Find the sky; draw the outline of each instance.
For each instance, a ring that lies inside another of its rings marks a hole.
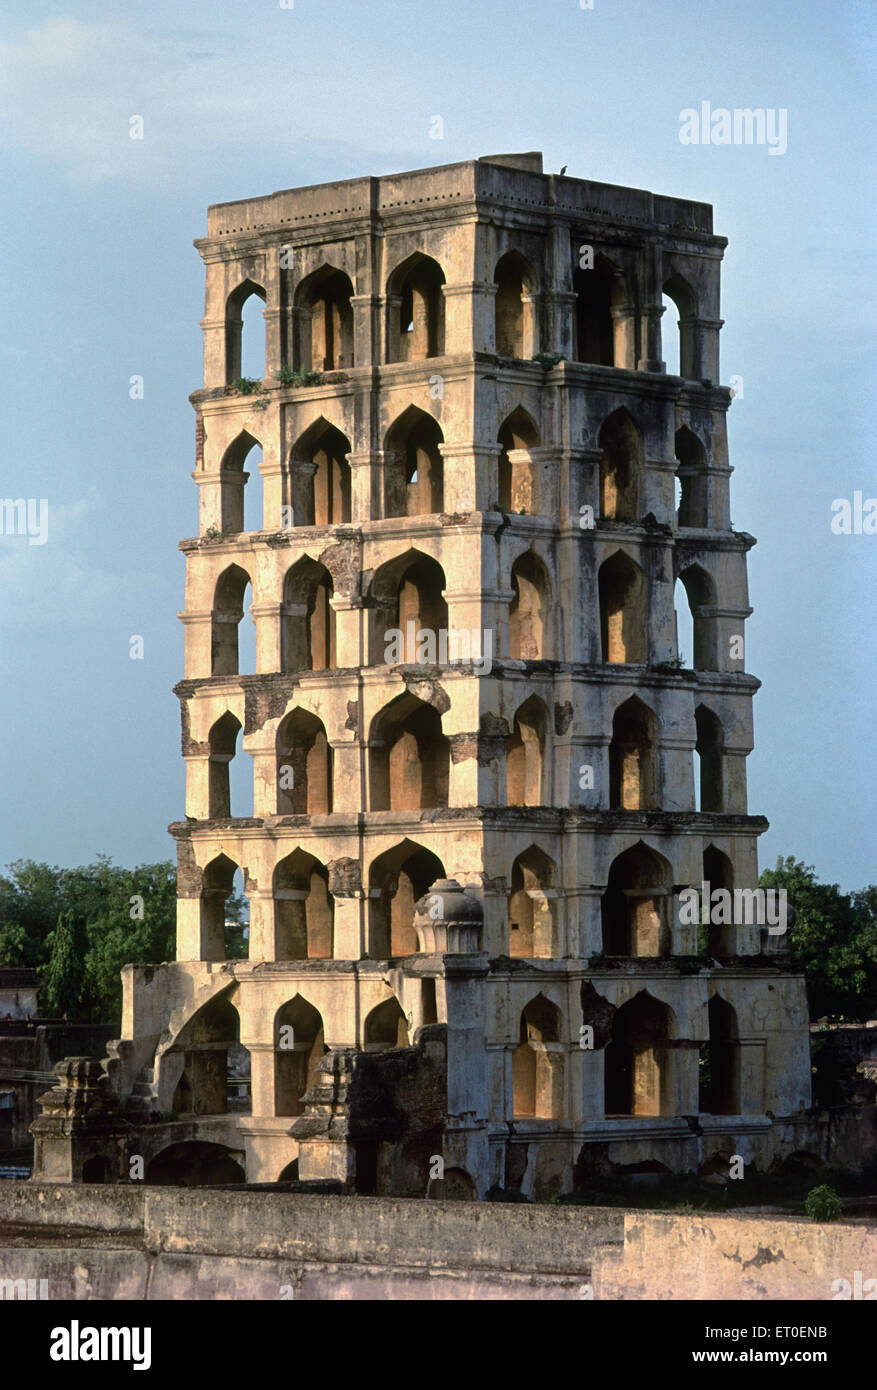
[[[772,822],[759,847],[762,866],[790,853],[848,891],[875,881],[873,768],[877,535],[832,533],[832,501],[877,496],[873,430],[867,414],[874,397],[875,10],[859,0],[744,0],[740,3],[624,0],[477,0],[405,3],[398,0],[204,0],[58,4],[29,0],[0,14],[0,228],[5,271],[0,313],[1,498],[47,499],[49,524],[42,536],[0,535],[0,867],[22,856],[72,866],[105,852],[124,865],[173,857],[166,824],[182,818],[184,782],[175,684],[182,674],[183,561],[176,544],[197,531],[192,390],[200,386],[203,266],[191,240],[206,233],[206,206],[301,185],[441,164],[504,151],[542,149],[546,170],[713,203],[715,231],[729,238],[723,271],[722,382],[743,378],[729,417],[733,525],[759,538],[749,557],[750,601],[746,668],[764,683],[755,701],[755,750],[748,760],[749,808]],[[786,111],[788,148],[681,143],[681,111],[701,105]],[[143,377],[142,400],[130,397],[131,376]],[[133,636],[142,637],[143,659],[131,659]]]

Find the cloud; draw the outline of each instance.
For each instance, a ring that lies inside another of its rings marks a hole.
[[[73,17],[53,17],[0,42],[0,64],[5,77],[0,96],[0,122],[6,146],[58,163],[75,183],[91,185],[111,180],[146,182],[182,175],[222,148],[225,159],[245,149],[315,154],[319,149],[358,150],[349,139],[353,111],[364,102],[369,110],[369,145],[375,152],[401,151],[399,111],[406,98],[397,88],[393,102],[376,103],[374,77],[341,64],[333,73],[321,63],[303,67],[297,55],[296,29],[291,28],[274,43],[244,46],[237,35],[216,32],[205,47],[202,34],[148,32],[124,21],[85,22]],[[131,139],[131,117],[143,118],[143,139]],[[408,96],[418,110],[421,104],[412,73]]]

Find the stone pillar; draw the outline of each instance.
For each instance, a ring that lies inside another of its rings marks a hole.
[[[740,1093],[740,1113],[750,1115],[759,1115],[765,1112],[765,1074],[766,1036],[752,1036],[740,1039],[738,1044],[740,1065],[739,1087]]]
[[[128,1180],[127,1143],[131,1126],[119,1116],[100,1062],[89,1057],[66,1057],[54,1065],[57,1084],[36,1100],[42,1112],[29,1128],[35,1142],[33,1179],[44,1182],[81,1182],[120,1183]]]

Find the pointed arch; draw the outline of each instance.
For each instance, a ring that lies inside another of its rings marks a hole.
[[[292,507],[293,525],[298,526],[325,526],[349,523],[351,518],[351,474],[348,458],[351,448],[349,438],[321,415],[297,440],[291,452],[286,489],[286,502]]]
[[[643,571],[625,552],[618,550],[601,565],[598,575],[598,583],[603,661],[607,663],[621,663],[640,664],[646,662],[646,586]]]
[[[208,775],[209,819],[231,818],[229,766],[235,755],[237,739],[242,725],[230,711],[226,711],[211,727],[208,737],[209,757]]]
[[[409,1043],[407,1020],[397,998],[393,996],[372,1009],[366,1017],[363,1030],[363,1050],[370,1053],[390,1050],[397,1047],[407,1047]]]
[[[440,513],[444,507],[443,462],[440,445],[445,441],[442,430],[433,416],[411,404],[393,423],[386,434],[384,446],[384,517],[427,515]]]
[[[328,870],[312,855],[299,847],[276,864],[273,877],[275,940],[275,960],[331,959],[334,951],[334,898],[328,888]]]
[[[601,450],[600,477],[601,515],[606,519],[621,521],[636,521],[641,513],[641,493],[644,464],[642,432],[625,407],[619,407],[604,420],[598,435],[598,444]]]
[[[275,1013],[273,1028],[275,1069],[274,1074],[274,1114],[278,1116],[294,1116],[304,1112],[303,1097],[318,1081],[319,1064],[326,1051],[323,1020],[318,1010],[299,993],[285,1003]]]
[[[679,528],[705,528],[709,526],[707,455],[703,442],[684,424],[675,434],[674,447],[678,466],[675,474],[678,491],[677,524]]]
[[[708,1042],[700,1048],[700,1086],[699,1111],[715,1115],[736,1115],[740,1113],[740,1058],[738,1025],[736,1011],[718,992],[710,997],[708,1005]]]
[[[201,932],[201,960],[206,961],[221,961],[228,958],[225,915],[226,902],[233,892],[235,875],[239,866],[225,854],[219,854],[203,870],[201,881],[200,900]]]
[[[716,890],[726,890],[733,895],[734,883],[733,864],[729,857],[711,843],[704,850],[702,860],[702,881],[708,883],[710,894]],[[722,957],[736,955],[736,931],[732,920],[734,911],[730,908],[727,914],[729,919],[725,922],[713,921],[712,916],[707,930],[706,948],[709,956]]]
[[[499,259],[494,272],[494,281],[497,287],[495,302],[495,347],[498,356],[519,359],[530,359],[538,350],[536,344],[533,293],[535,278],[532,266],[517,250],[510,250]]]
[[[353,285],[346,273],[329,264],[324,264],[301,281],[294,295],[295,353],[295,367],[300,370],[322,372],[350,368],[354,365]]]
[[[718,620],[716,614],[717,596],[715,583],[707,571],[697,564],[690,564],[679,574],[677,582],[682,584],[691,618],[692,656],[692,667],[696,670],[718,670]]]
[[[503,421],[498,433],[498,441],[501,446],[498,468],[499,506],[503,511],[535,515],[540,512],[540,479],[538,469],[531,452],[540,446],[540,434],[535,422],[526,410],[519,406]]]
[[[371,665],[400,662],[415,663],[419,660],[418,632],[437,633],[448,629],[448,610],[444,595],[446,580],[443,569],[434,558],[414,548],[410,548],[402,554],[386,562],[376,570],[369,588],[369,660]]]
[[[307,814],[330,814],[333,808],[333,751],[328,741],[324,724],[318,717],[298,706],[285,716],[278,728],[276,742],[277,774],[277,815]]]
[[[642,810],[656,808],[658,803],[657,722],[654,712],[635,694],[618,707],[613,718],[612,739],[610,745],[610,809]]]
[[[675,1032],[675,1016],[669,1007],[643,990],[617,1010],[613,1022],[611,1041],[605,1047],[605,1115],[672,1115],[675,1108],[675,1053],[669,1044]]]
[[[446,877],[444,866],[435,853],[407,838],[399,844],[375,858],[369,869],[369,956],[373,959],[396,958],[416,953],[417,945],[413,924],[414,906],[436,881]]]
[[[513,1054],[513,1116],[553,1119],[565,1119],[564,1074],[565,1049],[561,1039],[565,1036],[562,1011],[541,993],[525,1006],[520,1016],[519,1043]]]
[[[227,533],[242,533],[245,529],[245,498],[248,494],[246,486],[252,474],[244,470],[244,465],[253,448],[261,452],[262,445],[248,431],[242,430],[224,452],[220,466],[220,487],[221,529]]]
[[[509,923],[509,955],[513,958],[552,958],[558,953],[559,945],[556,939],[556,898],[553,891],[556,880],[556,866],[553,859],[534,843],[515,858],[511,869],[508,905]]]
[[[226,371],[226,383],[230,383],[242,377],[243,349],[243,317],[244,307],[253,296],[262,301],[266,302],[266,292],[264,287],[253,279],[247,278],[240,283],[229,295],[226,301],[225,317]],[[264,327],[262,333],[262,369],[259,377],[264,376]]]
[[[506,740],[506,804],[510,806],[540,806],[549,804],[548,783],[548,763],[546,752],[549,724],[548,711],[543,701],[536,695],[532,695],[520,705],[514,716],[512,732]]]
[[[440,356],[444,353],[444,300],[442,292],[446,277],[438,262],[423,253],[415,252],[392,271],[387,283],[387,363],[408,362]]]
[[[653,958],[668,955],[670,948],[670,930],[669,915],[671,872],[668,860],[640,841],[613,859],[601,904],[604,952],[608,955]]]
[[[705,705],[701,704],[695,710],[696,736],[696,751],[699,761],[699,812],[720,813],[724,811],[725,796],[724,779],[724,733],[720,718]]]
[[[673,302],[679,314],[678,326],[679,340],[679,374],[684,379],[696,379],[697,370],[697,348],[696,339],[698,312],[697,297],[688,280],[677,272],[666,280],[663,286],[663,294]]]
[[[332,577],[324,565],[305,554],[288,570],[284,580],[281,640],[281,665],[283,671],[290,672],[305,670],[328,670],[336,668],[335,613],[331,602],[334,592]]]
[[[251,582],[249,574],[237,564],[233,564],[221,573],[216,582],[211,619],[211,675],[230,675],[239,673],[239,625],[244,612],[244,602],[246,591]]]
[[[210,999],[187,1020],[163,1056],[164,1067],[175,1054],[182,1056],[182,1064],[171,1105],[177,1114],[216,1115],[228,1113],[228,1086],[229,1052],[241,1054],[239,1059],[248,1063],[248,1052],[240,1046],[240,1020],[237,1010],[224,991]],[[225,870],[219,869],[220,878]]]
[[[442,728],[441,715],[433,706],[408,693],[394,699],[375,716],[369,734],[369,810],[418,810],[448,806],[450,743]]]
[[[545,563],[531,550],[527,550],[514,561],[511,572],[511,586],[513,594],[509,609],[509,650],[511,658],[523,660],[545,660],[551,657],[550,616],[552,601],[552,586]]]
[[[619,312],[627,298],[622,278],[614,266],[604,256],[597,254],[592,269],[575,268],[573,279],[573,288],[576,296],[574,330],[574,355],[576,361],[608,366],[623,365],[623,354],[620,341],[616,351],[616,324],[614,311]]]

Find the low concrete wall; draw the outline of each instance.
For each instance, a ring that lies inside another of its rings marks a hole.
[[[49,1297],[82,1299],[449,1300],[526,1299],[784,1299],[829,1300],[837,1296],[834,1280],[877,1279],[877,1227],[862,1221],[820,1225],[782,1217],[657,1214],[608,1208],[532,1206],[159,1187],[110,1187],[4,1182],[0,1183],[0,1279],[48,1279]]]
[[[863,1280],[877,1279],[877,1229],[872,1223],[816,1223],[783,1217],[750,1215],[728,1216],[700,1215],[695,1216],[636,1212],[625,1214],[623,1246],[598,1252],[594,1265],[594,1296],[601,1299],[696,1300],[833,1300],[838,1294],[833,1282],[845,1278],[852,1286],[857,1269]]]

